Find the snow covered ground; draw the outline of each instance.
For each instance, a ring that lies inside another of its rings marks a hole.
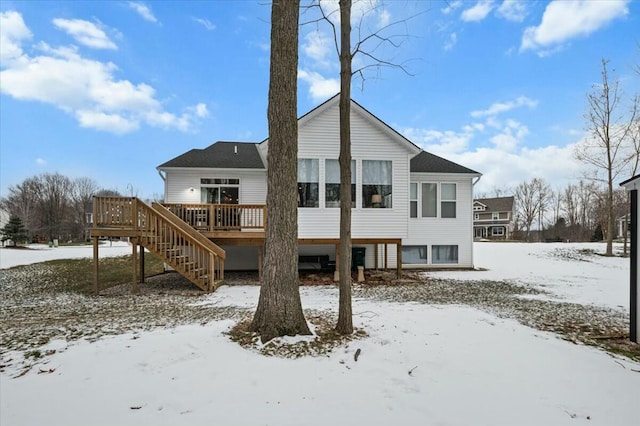
[[[484,271],[434,272],[427,275],[439,278],[447,278],[459,280],[479,280],[510,281],[535,287],[552,293],[557,299],[582,304],[591,304],[629,311],[629,258],[599,256],[607,250],[605,243],[502,243],[480,242],[474,244],[474,263],[477,268],[488,269]],[[622,244],[614,244],[614,252],[622,251]]]
[[[0,248],[0,269],[10,268],[14,266],[25,265],[57,259],[93,258],[93,245],[77,246],[68,246],[50,247],[44,244],[30,244],[27,249]],[[131,245],[127,242],[116,241],[103,243],[99,247],[99,257],[116,257],[131,254],[132,250]]]
[[[590,347],[573,344],[557,337],[469,307],[387,302],[358,298],[354,302],[354,324],[366,330],[368,336],[324,356],[289,359],[264,356],[233,343],[224,334],[234,323],[228,320],[113,336],[93,343],[51,341],[43,349],[57,352],[20,378],[8,371],[0,375],[0,425],[180,425],[330,425],[591,425],[622,426],[638,424],[638,394],[640,387],[640,364]],[[603,245],[509,244],[476,243],[476,264],[490,271],[430,272],[430,277],[469,280],[510,280],[546,289],[555,297],[587,304],[625,306],[624,292],[628,290],[628,259],[607,259],[590,255],[582,249],[602,251]],[[195,300],[186,298],[184,303],[253,309],[258,301],[258,286],[232,286]],[[301,288],[304,309],[337,311],[337,292],[333,285]],[[353,358],[357,349],[362,351],[357,361]]]

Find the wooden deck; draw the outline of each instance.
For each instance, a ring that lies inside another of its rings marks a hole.
[[[203,237],[215,245],[215,263],[222,259],[220,277],[224,275],[224,251],[219,246],[251,246],[259,248],[259,272],[261,277],[262,251],[265,244],[266,206],[254,204],[166,204],[152,208],[135,198],[123,197],[94,197],[94,213],[95,221],[92,235],[96,248],[98,239],[104,237],[127,237],[137,244],[144,246],[149,242],[149,231],[156,228],[148,225],[146,217],[138,212],[140,206],[145,206],[147,214],[159,214],[165,218],[172,233],[175,228],[181,228],[180,232],[195,240]],[[352,238],[352,245],[375,245],[375,269],[388,269],[388,245],[396,245],[397,271],[398,279],[402,274],[402,238]],[[340,238],[299,238],[299,245],[327,245],[335,247],[336,271],[338,268]],[[182,237],[172,237],[174,246],[180,246],[183,242]],[[219,282],[215,281],[207,286],[213,289]],[[144,279],[144,271],[140,270],[140,276]],[[97,248],[93,254],[97,260]],[[134,282],[138,274],[134,270]],[[96,288],[98,287],[96,270]],[[143,256],[144,250],[139,255]]]

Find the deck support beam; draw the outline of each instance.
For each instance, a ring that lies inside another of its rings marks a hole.
[[[403,244],[400,243],[396,244],[397,252],[396,260],[397,268],[397,278],[400,279],[402,278],[402,245]]]
[[[139,283],[144,283],[145,281],[145,251],[144,247],[140,244],[139,245],[140,252],[139,261],[139,270],[140,272]]]
[[[130,241],[132,248],[132,288],[131,290],[134,294],[138,292],[137,279],[137,238],[131,238]]]
[[[334,278],[334,282],[339,282],[340,280],[339,268],[340,266],[340,245],[336,243],[335,248],[335,267]]]

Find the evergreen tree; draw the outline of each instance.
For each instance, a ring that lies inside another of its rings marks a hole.
[[[17,215],[11,215],[9,221],[0,231],[1,238],[0,239],[3,243],[8,240],[12,241],[14,246],[18,243],[23,242],[27,242],[29,237],[29,233],[22,221]]]

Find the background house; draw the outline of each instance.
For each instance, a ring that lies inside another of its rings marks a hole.
[[[473,211],[474,217],[473,222],[474,234],[474,238],[481,239],[497,239],[506,240],[511,238],[514,227],[514,196],[507,197],[485,198],[473,200]]]
[[[480,177],[479,173],[447,160],[425,152],[353,100],[351,106],[352,170],[352,237],[356,248],[362,249],[364,265],[369,268],[382,264],[392,268],[398,266],[399,256],[406,267],[459,267],[468,268],[473,266],[472,191],[474,181]],[[339,97],[335,96],[300,118],[298,124],[298,233],[301,256],[327,256],[334,261],[339,233]],[[169,204],[192,205],[200,203],[238,204],[238,210],[246,210],[243,206],[260,206],[266,202],[267,183],[266,172],[269,140],[258,143],[218,142],[204,149],[193,149],[157,167],[165,181],[164,201]],[[253,245],[229,245],[220,233],[210,235],[227,253],[225,268],[230,269],[257,269],[259,260],[260,240],[257,236]],[[260,233],[243,213],[238,217],[239,233]]]

